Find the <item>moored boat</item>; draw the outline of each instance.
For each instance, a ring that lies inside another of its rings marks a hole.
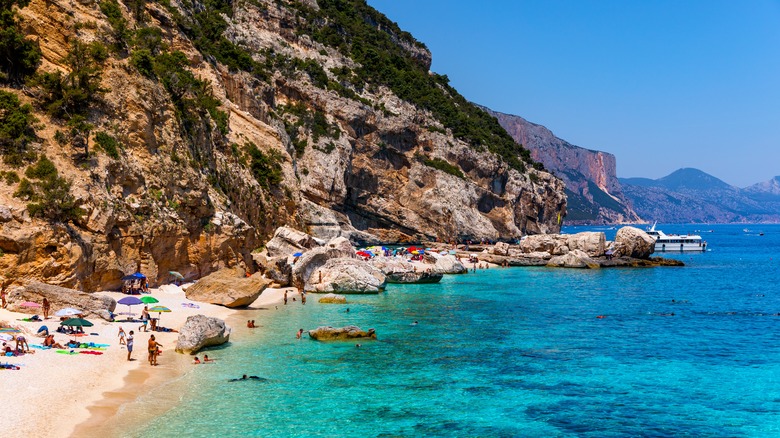
[[[688,234],[684,235],[672,234],[667,235],[662,230],[656,230],[657,221],[647,232],[655,241],[655,252],[683,252],[690,251],[701,252],[706,251],[707,243],[700,235],[694,235]]]

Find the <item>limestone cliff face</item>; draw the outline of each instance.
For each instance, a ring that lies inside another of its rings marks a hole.
[[[605,152],[586,149],[571,144],[557,137],[547,127],[529,122],[521,117],[488,110],[516,141],[529,149],[534,159],[540,161],[551,171],[565,182],[569,196],[568,223],[588,222],[593,223],[617,223],[636,222],[641,220],[633,209],[630,202],[624,194],[616,174],[616,160],[614,155]]]
[[[12,196],[18,185],[0,183],[0,250],[0,279],[4,287],[32,279],[90,291],[118,287],[122,276],[140,269],[154,284],[170,280],[169,270],[195,279],[225,267],[245,266],[254,271],[251,255],[283,223],[325,238],[343,235],[356,240],[406,241],[423,239],[514,238],[524,234],[557,232],[567,207],[563,183],[548,173],[532,169],[519,171],[494,154],[456,137],[434,115],[400,98],[386,86],[350,86],[349,92],[336,92],[331,85],[340,80],[335,72],[358,68],[359,64],[333,47],[318,43],[305,32],[309,25],[288,1],[235,2],[220,16],[225,23],[224,38],[252,58],[257,65],[273,65],[263,74],[228,67],[197,47],[180,22],[201,12],[204,5],[187,1],[144,5],[142,24],[119,2],[129,28],[158,27],[166,50],[183,52],[187,60],[186,69],[204,83],[228,117],[224,132],[209,112],[201,111],[196,119],[183,119],[172,95],[160,81],[140,74],[131,62],[131,49],[112,53],[103,65],[102,85],[109,90],[88,117],[95,130],[108,131],[121,142],[120,158],[114,159],[99,151],[84,159],[75,147],[54,140],[57,132],[68,130],[63,120],[53,119],[36,107],[38,141],[31,147],[53,160],[60,174],[73,182],[72,191],[86,215],[65,224],[29,217],[25,201]],[[93,1],[33,0],[21,13],[28,37],[38,40],[44,56],[39,71],[66,71],[63,60],[72,41],[104,41],[112,26]],[[430,67],[430,52],[379,19],[377,25],[420,66]],[[7,89],[36,105],[37,92]],[[0,164],[2,170],[24,174],[24,168]],[[326,78],[309,73],[313,67],[305,62],[318,64]],[[272,169],[278,171],[278,179],[267,176]],[[317,10],[316,1],[301,2]]]

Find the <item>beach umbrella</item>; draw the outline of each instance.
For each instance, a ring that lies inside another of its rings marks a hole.
[[[144,296],[140,298],[140,301],[146,304],[150,304],[157,303],[160,302],[155,298],[151,296]]]
[[[83,313],[83,311],[73,308],[63,308],[55,313],[55,316],[63,317],[66,316],[73,316],[78,315]]]
[[[168,308],[164,306],[158,305],[159,306],[154,306],[149,309],[148,308],[149,312],[157,312],[158,314],[158,320],[161,319],[161,313],[166,312],[164,313],[168,313],[172,311]]]
[[[26,301],[20,304],[21,307],[25,307],[36,308],[41,307],[41,305],[37,303],[28,301]]]
[[[169,271],[169,274],[181,280],[185,279],[184,278],[184,276],[180,273],[176,271]]]
[[[71,318],[59,323],[63,326],[78,327],[90,327],[94,324],[85,319],[81,318]],[[75,340],[75,332],[74,334],[74,342]]]
[[[64,326],[81,327],[90,327],[94,325],[94,324],[87,320],[82,318],[70,318],[60,323],[60,325]]]
[[[143,304],[143,301],[142,301],[138,298],[134,296],[128,296],[117,301],[118,304],[127,305],[128,307],[128,314],[131,315],[133,314],[129,313],[131,311],[130,306],[136,305]]]
[[[128,281],[141,280],[146,278],[146,276],[145,276],[139,272],[136,272],[136,273],[122,277],[121,281]]]

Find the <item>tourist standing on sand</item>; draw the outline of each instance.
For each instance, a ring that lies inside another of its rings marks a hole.
[[[150,365],[154,365],[154,366],[158,365],[157,362],[157,357],[159,353],[159,349],[162,345],[156,342],[154,334],[153,336],[152,334],[148,342],[149,361]]]
[[[126,345],[126,340],[125,342],[126,335],[122,327],[120,325],[118,333],[119,341],[119,345]]]
[[[288,293],[286,289],[284,292],[284,305],[287,305],[288,299]]]
[[[147,324],[149,323],[150,315],[148,311],[148,306],[144,306],[144,308],[142,311],[141,316],[141,320],[143,325],[139,327],[139,332],[143,327],[143,329],[146,333],[147,329]]]
[[[127,359],[129,361],[131,361],[131,354],[133,350],[134,339],[133,334],[134,336],[134,332],[131,330],[128,337],[127,338],[127,348],[128,352]]]
[[[44,297],[42,306],[42,310],[44,317],[44,319],[48,319],[48,317],[50,309],[50,303],[47,298]]]

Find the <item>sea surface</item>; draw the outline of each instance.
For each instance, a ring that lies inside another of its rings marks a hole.
[[[667,233],[700,231],[711,249],[704,253],[667,253],[663,256],[685,261],[686,267],[580,270],[537,268],[495,268],[446,278],[436,285],[389,285],[386,293],[373,296],[349,296],[349,305],[320,305],[313,294],[304,307],[299,301],[255,312],[263,326],[252,333],[241,327],[229,347],[208,351],[218,364],[193,366],[185,375],[124,407],[119,414],[146,419],[142,425],[132,422],[111,434],[124,436],[315,437],[468,436],[499,437],[532,436],[756,436],[780,436],[780,225],[658,225]],[[376,329],[378,341],[326,343],[295,338],[295,331],[325,325],[340,326],[349,324]],[[613,239],[614,228],[568,227],[564,231],[602,230]],[[259,376],[260,380],[228,382],[244,374]]]

